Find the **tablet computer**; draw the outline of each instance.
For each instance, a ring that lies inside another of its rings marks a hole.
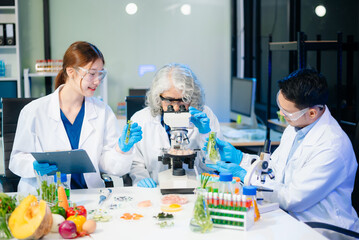
[[[86,151],[82,149],[75,149],[77,150],[66,151],[44,152],[33,152],[31,153],[34,157],[39,163],[44,163],[55,164],[60,172],[65,174],[78,173],[84,173],[97,172],[91,161]],[[55,174],[55,170],[54,172],[48,175]]]

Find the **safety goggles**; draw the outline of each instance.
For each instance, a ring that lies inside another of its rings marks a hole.
[[[276,99],[277,104],[280,110],[283,114],[286,117],[291,121],[293,122],[298,120],[301,117],[310,109],[310,107],[305,108],[299,111],[292,113],[290,113],[283,109],[280,105],[278,100],[279,92],[281,91],[278,91]],[[324,105],[322,105],[318,104],[320,105],[315,105],[312,107],[311,108],[317,107],[321,108],[322,110],[324,107]]]
[[[81,75],[77,69],[76,68],[77,73],[79,73],[81,77],[81,79],[83,79],[91,83],[95,81],[96,79],[102,83],[103,79],[106,77],[107,73],[107,71],[105,70],[96,70],[90,69],[90,70],[80,67],[77,68],[86,73],[84,74],[86,75]]]
[[[187,98],[174,99],[172,98],[166,98],[160,95],[160,97],[161,101],[165,103],[167,105],[172,105],[176,104],[179,105],[184,104],[188,104],[189,102]]]
[[[306,113],[309,109],[309,107],[303,109],[299,111],[292,113],[289,112],[283,109],[280,105],[278,100],[279,92],[280,91],[278,91],[276,99],[277,103],[278,106],[280,110],[286,118],[287,118],[291,121],[296,121]]]

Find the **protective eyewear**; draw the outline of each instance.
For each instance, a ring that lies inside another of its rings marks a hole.
[[[170,98],[166,98],[160,95],[161,101],[163,101],[166,105],[181,104],[181,103],[183,104],[187,104],[190,102],[185,98],[176,99]]]
[[[103,79],[106,77],[107,73],[107,71],[105,70],[96,70],[90,69],[90,70],[80,67],[77,68],[81,70],[86,73],[83,76],[76,70],[80,75],[82,80],[83,79],[84,79],[89,82],[94,82],[96,79],[102,83]]]
[[[303,109],[299,111],[292,113],[290,113],[282,108],[280,105],[278,99],[279,93],[278,91],[276,99],[278,107],[285,117],[286,117],[291,121],[296,121],[306,113],[309,109],[309,107]]]

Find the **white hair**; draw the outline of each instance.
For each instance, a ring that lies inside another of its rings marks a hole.
[[[182,64],[175,63],[164,66],[156,72],[150,89],[146,95],[146,105],[150,108],[152,116],[162,115],[162,111],[160,94],[170,89],[172,85],[182,94],[184,102],[190,103],[190,105],[201,111],[203,110],[204,102],[204,92],[202,87],[196,76],[188,66]]]

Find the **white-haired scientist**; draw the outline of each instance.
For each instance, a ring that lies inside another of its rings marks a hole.
[[[168,64],[159,69],[155,75],[150,89],[147,94],[146,99],[146,103],[147,107],[137,112],[132,116],[131,120],[138,123],[142,127],[143,137],[142,141],[135,144],[134,156],[130,174],[134,185],[151,188],[157,186],[159,172],[168,169],[168,166],[158,161],[158,156],[162,155],[161,148],[169,148],[170,144],[168,126],[165,125],[163,119],[163,113],[169,105],[173,106],[175,111],[178,111],[180,105],[184,105],[191,115],[191,121],[195,127],[188,130],[188,135],[190,142],[188,147],[191,149],[201,149],[206,141],[206,139],[211,131],[217,132],[217,136],[220,135],[220,126],[217,118],[209,107],[204,105],[204,92],[199,81],[191,69],[184,65],[180,64]],[[199,171],[209,169],[201,162],[204,152],[198,152],[195,164]]]

